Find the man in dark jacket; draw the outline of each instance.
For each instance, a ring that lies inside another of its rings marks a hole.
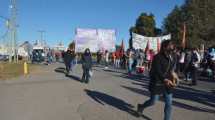
[[[192,54],[191,50],[187,50],[185,56],[185,61],[184,62],[185,66],[184,70],[185,78],[186,81],[190,81],[191,79],[190,73],[191,71],[192,55]]]
[[[149,90],[151,95],[149,100],[147,101],[143,104],[138,104],[138,110],[137,110],[139,114],[142,114],[143,110],[146,108],[155,104],[155,102],[159,100],[159,96],[162,94],[164,97],[165,104],[164,113],[164,120],[169,120],[171,119],[172,103],[172,90],[174,85],[171,79],[172,79],[172,75],[171,72],[173,71],[175,63],[174,64],[174,59],[172,55],[172,50],[173,52],[174,47],[171,41],[169,40],[165,40],[167,41],[162,42],[160,51],[154,58],[150,72],[150,77]]]
[[[197,85],[198,73],[198,69],[200,66],[201,57],[200,56],[197,49],[193,49],[192,53],[191,62],[191,72],[192,84],[190,85],[195,85],[193,86]]]
[[[90,74],[89,73],[91,69],[92,71],[92,59],[91,55],[90,50],[91,49],[87,48],[82,56],[82,59],[81,57],[83,71],[82,82],[88,83],[89,82]]]
[[[101,64],[102,54],[100,50],[97,52],[97,64]]]
[[[75,58],[75,51],[71,49],[68,49],[63,55],[64,61],[66,68],[66,76],[68,76],[72,65],[74,63],[72,63]]]

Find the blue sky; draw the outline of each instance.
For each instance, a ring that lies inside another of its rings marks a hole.
[[[123,38],[126,44],[129,38],[129,28],[135,24],[136,19],[142,12],[153,13],[156,19],[156,26],[161,28],[163,20],[171,11],[175,5],[180,5],[184,3],[184,0],[17,0],[18,6],[18,21],[19,25],[18,32],[18,36],[19,42],[25,41],[27,40],[33,42],[37,39],[40,39],[39,33],[36,31],[41,30],[45,30],[46,32],[45,36],[46,42],[50,45],[54,45],[61,41],[66,45],[72,41],[74,37],[74,30],[79,27],[84,28],[100,28],[117,29],[117,44],[119,44]],[[9,17],[9,0],[0,0],[0,16]],[[0,20],[0,34],[1,36],[4,30],[2,23],[3,20]]]

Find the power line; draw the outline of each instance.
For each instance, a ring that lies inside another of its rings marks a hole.
[[[13,61],[16,62],[18,61],[18,57],[17,52],[18,52],[17,41],[17,5],[16,0],[11,0],[10,3],[11,1],[9,8],[10,6],[10,12],[9,27],[9,31],[10,35],[9,42],[9,54],[10,56],[9,61],[12,62],[12,57],[14,57]]]
[[[46,32],[45,30],[38,30],[38,31],[40,34],[40,42],[42,46],[45,46],[46,44],[44,37]]]

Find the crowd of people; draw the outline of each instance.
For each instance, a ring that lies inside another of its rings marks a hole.
[[[203,76],[208,77],[213,80],[215,76],[215,48],[211,48],[203,51],[196,48],[190,49],[184,49],[176,48],[174,45],[174,49],[171,52],[172,55],[175,62],[174,67],[174,68],[176,72],[182,80],[184,80],[191,83],[189,84],[192,85],[197,85],[197,82],[199,75]],[[104,65],[104,68],[107,69],[111,67],[115,69],[123,69],[127,70],[128,74],[128,76],[132,76],[133,73],[142,73],[145,71],[150,71],[151,69],[154,58],[158,52],[152,51],[154,50],[132,49],[128,49],[127,51],[119,50],[114,51],[116,52],[102,51],[98,51],[96,54],[96,60],[97,64]],[[64,51],[62,56],[66,66],[67,75],[76,62],[77,64],[77,59],[76,54],[74,49],[68,49],[65,53]],[[82,62],[84,61],[83,56],[85,53],[80,57],[79,57]],[[92,60],[92,54],[90,53],[90,49],[87,49],[87,53],[89,51]]]
[[[134,71],[136,67],[145,66],[146,66],[147,69],[150,69],[151,63],[155,54],[156,53],[152,50],[148,50],[150,51],[146,52],[140,49],[136,50],[132,49],[128,49],[127,51],[120,51],[110,52],[106,50],[105,52],[98,51],[97,54],[97,62],[98,64],[102,64],[102,60],[104,65],[105,64],[106,67],[105,67],[107,70],[108,66],[111,66],[117,69],[128,69],[129,76],[130,75],[131,75],[133,71]]]
[[[197,48],[187,49],[176,48],[174,45],[174,48],[171,53],[175,62],[174,67],[174,68],[176,72],[180,77],[182,79],[186,81],[191,81],[191,85],[197,85],[197,80],[200,74],[202,76],[208,77],[213,80],[215,76],[215,48],[210,48],[206,50],[202,51]],[[158,52],[152,51],[154,50],[149,50],[145,51],[141,49],[133,50],[135,49],[128,49],[128,50],[124,52],[119,51],[108,53],[110,52],[106,51],[103,53],[101,51],[97,52],[97,62],[98,64],[102,64],[102,59],[104,62],[106,70],[107,69],[109,65],[110,66],[117,69],[121,68],[122,69],[127,69],[129,77],[132,73],[136,72],[140,72],[142,71],[138,69],[144,68],[145,71],[149,71],[151,70],[152,62],[153,61],[155,56]]]

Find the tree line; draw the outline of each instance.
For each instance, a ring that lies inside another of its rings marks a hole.
[[[132,32],[142,35],[147,36],[153,37],[158,36],[165,34],[171,33],[172,37],[172,41],[173,39],[177,45],[180,46],[181,44],[183,33],[183,26],[186,26],[186,47],[189,48],[198,47],[203,44],[207,47],[211,47],[215,46],[215,0],[185,0],[184,4],[181,6],[175,6],[175,7],[168,15],[165,19],[164,19],[162,28],[156,28],[155,18],[153,14],[142,13],[137,19],[135,25],[130,28],[130,35],[132,38]],[[130,48],[132,45],[132,40],[130,37]]]

